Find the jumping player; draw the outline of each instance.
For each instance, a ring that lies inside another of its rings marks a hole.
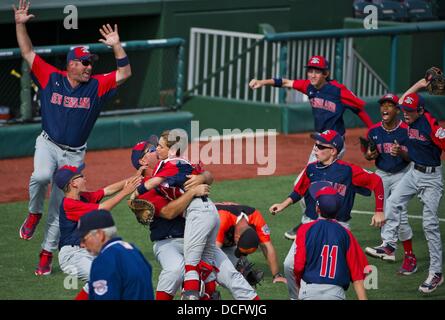
[[[366,292],[364,287],[365,269],[368,264],[366,257],[357,241],[351,232],[336,221],[335,218],[341,206],[342,199],[335,188],[326,186],[315,192],[316,210],[320,217],[315,221],[300,226],[297,232],[294,262],[294,272],[300,300],[346,300],[345,293],[352,281],[358,300],[367,300]]]
[[[63,191],[65,196],[62,200],[59,212],[60,237],[59,246],[59,265],[63,272],[73,275],[84,281],[88,281],[92,262],[94,258],[86,249],[80,247],[80,238],[76,231],[78,221],[82,216],[91,211],[100,209],[104,209],[109,211],[128,195],[131,194],[142,181],[140,174],[138,174],[133,177],[110,185],[94,192],[88,192],[86,188],[86,179],[82,173],[84,168],[84,164],[78,167],[70,166],[64,166],[58,169],[54,177],[55,184]],[[115,195],[115,196],[101,203],[99,202],[106,196]],[[80,297],[86,295],[88,291],[80,293]]]
[[[409,89],[399,101],[408,130],[409,144],[408,153],[412,163],[408,171],[403,177],[387,201],[386,208],[392,212],[391,216],[399,217],[410,199],[417,194],[423,205],[423,228],[428,245],[430,259],[429,274],[427,278],[419,287],[419,291],[426,293],[434,292],[443,282],[442,267],[442,245],[438,214],[439,203],[443,193],[442,169],[440,156],[445,147],[445,129],[440,127],[437,121],[425,108],[423,98],[417,94],[418,90],[425,88],[429,83],[423,78]],[[394,246],[397,241],[398,225],[394,222],[386,231],[388,235],[386,240],[389,245]]]
[[[149,191],[138,197],[151,202],[155,208],[154,220],[150,225],[150,238],[153,243],[153,252],[162,269],[158,280],[156,292],[156,300],[172,300],[184,279],[184,240],[185,220],[183,214],[194,198],[208,195],[209,185],[214,180],[208,170],[198,175],[193,175],[187,182],[186,192],[180,197],[174,200],[170,199],[155,189]],[[222,250],[216,247],[215,261],[218,271],[216,275],[218,283],[228,289],[236,300],[249,300],[258,299],[256,292],[236,269]],[[142,166],[148,167],[143,173],[145,181],[151,177],[151,173],[148,169],[154,164],[153,139],[142,141],[134,146],[131,157],[132,163],[137,170]],[[212,287],[213,283],[207,283],[203,299],[217,299],[217,294]],[[212,296],[210,291],[215,292]]]
[[[375,213],[371,220],[371,226],[380,227],[384,224],[383,202],[384,204],[384,193],[382,181],[380,177],[374,173],[365,170],[358,166],[342,161],[337,158],[338,154],[342,150],[344,142],[342,136],[333,130],[328,130],[324,132],[310,135],[315,141],[315,148],[316,156],[318,161],[308,164],[304,170],[302,177],[295,186],[291,194],[281,203],[272,205],[269,210],[272,214],[276,214],[282,211],[290,205],[298,201],[304,197],[307,205],[303,221],[305,223],[318,219],[315,203],[317,203],[309,191],[310,187],[323,183],[327,183],[333,186],[337,190],[340,195],[342,200],[340,208],[337,213],[336,219],[339,223],[348,228],[356,192],[365,195],[370,195],[372,190],[374,193],[376,206],[375,207]],[[284,265],[285,274],[287,281],[290,299],[298,299],[298,291],[295,285],[295,280],[293,270],[293,259],[295,251],[295,241],[294,241],[285,260]]]
[[[216,288],[215,261],[216,246],[215,242],[219,224],[219,219],[215,204],[207,197],[196,197],[188,206],[185,213],[186,222],[184,234],[184,244],[185,272],[182,299],[187,300],[199,300],[200,296],[201,281],[211,288]],[[179,157],[185,148],[181,148],[182,139],[173,132],[166,131],[161,134],[156,151],[160,160],[153,172],[152,177],[145,181],[135,192],[135,196],[141,195],[154,188],[172,200],[181,196],[184,191],[184,184],[189,174],[198,174],[202,172],[200,167],[191,165],[188,161]],[[213,294],[210,289],[209,296]]]
[[[372,121],[364,109],[365,102],[357,97],[343,85],[334,80],[330,80],[329,62],[322,56],[312,56],[305,67],[307,70],[307,80],[293,80],[277,78],[262,80],[252,79],[249,84],[250,88],[257,89],[267,85],[277,87],[291,88],[299,91],[308,96],[312,109],[314,120],[314,127],[316,132],[320,133],[326,130],[334,130],[344,137],[345,133],[345,129],[343,117],[344,112],[348,109],[358,115],[368,128],[373,125]],[[295,239],[296,226],[285,233],[285,237],[289,239]],[[313,149],[309,157],[308,163],[315,161],[315,149]],[[343,148],[337,157],[342,158],[345,151]],[[301,172],[294,183],[297,184],[303,174]],[[301,204],[304,212],[305,206],[303,200]]]
[[[217,246],[223,250],[235,266],[238,260],[242,255],[246,256],[256,251],[259,245],[268,263],[272,276],[273,283],[287,283],[285,277],[280,273],[275,249],[271,241],[270,230],[260,211],[252,207],[229,202],[223,202],[219,203],[215,203],[220,219],[220,226],[216,241]]]
[[[33,49],[32,44],[25,25],[34,15],[28,14],[30,3],[20,0],[18,9],[14,6],[17,40],[23,58],[31,68],[32,76],[39,89],[41,105],[42,125],[43,132],[37,137],[34,158],[34,171],[30,179],[29,188],[29,214],[19,231],[20,237],[25,240],[30,240],[42,216],[44,198],[49,184],[58,168],[64,165],[70,165],[79,166],[84,160],[87,139],[106,100],[113,96],[118,86],[131,76],[131,69],[128,58],[119,40],[117,25],[112,29],[110,25],[103,26],[99,30],[104,39],[98,40],[104,44],[113,48],[118,70],[106,74],[92,75],[92,63],[98,58],[83,47],[73,48],[67,55],[66,71],[62,71],[45,62]],[[45,235],[42,245],[39,264],[35,271],[36,275],[47,275],[51,273],[52,251],[57,248],[59,240],[59,230],[58,211],[63,195],[60,189],[53,187],[51,191]]]
[[[375,160],[375,164],[377,168],[376,172],[382,179],[385,192],[385,201],[390,196],[409,169],[408,145],[409,141],[408,136],[408,125],[398,118],[400,111],[398,107],[398,102],[399,98],[393,94],[387,94],[379,99],[380,111],[383,120],[370,128],[367,134],[367,139],[376,145],[376,149],[371,152],[371,147],[364,151],[364,155],[367,160]],[[381,229],[381,237],[383,241],[382,245],[374,248],[366,247],[365,252],[374,257],[378,257],[388,261],[395,261],[395,248],[388,244],[386,240],[388,237],[386,230],[395,228],[391,224],[396,223],[398,226],[400,240],[403,244],[405,254],[402,266],[398,272],[403,275],[409,275],[417,271],[417,267],[416,258],[412,249],[412,239],[413,233],[408,221],[406,205],[401,212],[400,216],[389,216],[394,213],[390,210],[385,209],[385,218],[386,222]]]

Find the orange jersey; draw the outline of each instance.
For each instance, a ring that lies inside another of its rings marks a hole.
[[[244,218],[247,220],[249,225],[257,232],[260,243],[270,242],[270,230],[261,213],[254,208],[233,203],[215,203],[220,217],[220,225],[216,241],[222,243],[226,247],[235,245],[234,238],[234,228],[239,219]]]

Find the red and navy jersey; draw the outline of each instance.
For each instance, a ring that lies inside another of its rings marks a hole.
[[[259,210],[252,207],[247,206],[234,203],[215,203],[220,219],[220,224],[218,233],[216,239],[217,242],[222,243],[224,247],[228,247],[235,246],[234,235],[234,229],[240,216],[244,215],[244,217],[248,223],[256,232],[259,238],[259,242],[262,243],[270,242],[270,230]]]
[[[152,242],[166,239],[171,238],[183,238],[184,234],[185,225],[185,221],[184,216],[180,215],[175,218],[170,220],[163,218],[159,216],[161,209],[171,201],[164,196],[158,189],[153,189],[137,197],[151,202],[155,208],[155,215],[153,220],[150,226],[150,238]]]
[[[59,241],[59,249],[66,245],[80,245],[80,239],[77,235],[76,230],[78,221],[82,216],[91,211],[99,209],[99,203],[104,196],[104,190],[103,189],[93,192],[81,192],[79,200],[64,197],[60,206],[59,217],[60,238]]]
[[[42,125],[43,130],[48,134],[51,139],[57,143],[73,147],[78,147],[85,144],[94,125],[98,117],[104,102],[115,94],[117,85],[116,80],[116,71],[107,74],[93,75],[88,82],[79,84],[76,88],[72,88],[68,80],[66,71],[62,71],[45,62],[40,56],[36,55],[33,62],[32,69],[32,76],[39,89],[41,105]]]
[[[167,199],[174,200],[182,195],[184,191],[184,184],[187,180],[187,175],[196,174],[202,173],[202,169],[200,165],[193,165],[185,159],[179,158],[168,158],[168,159],[159,161],[153,171],[152,177],[159,177],[164,178],[164,180],[157,189],[163,194],[164,194]]]
[[[293,80],[293,88],[307,95],[311,104],[314,121],[314,125],[315,131],[320,132],[327,130],[335,130],[341,135],[345,135],[345,127],[343,117],[345,110],[348,109],[357,114],[366,125],[368,127],[373,125],[372,121],[369,116],[364,110],[365,102],[357,97],[343,85],[334,80],[327,82],[322,88],[318,89],[311,85],[309,80]]]
[[[365,268],[368,264],[366,257],[357,241],[350,231],[343,227],[335,220],[321,219],[305,224],[301,225],[297,231],[296,242],[296,250],[294,258],[294,272],[298,287],[302,278],[307,284],[327,284],[340,286],[347,290],[351,281],[352,282],[365,279]]]
[[[310,194],[309,189],[312,184],[318,181],[329,181],[342,197],[343,201],[340,209],[337,214],[336,218],[338,221],[347,222],[351,218],[350,214],[353,206],[356,193],[368,196],[374,191],[376,203],[375,211],[383,211],[384,191],[382,180],[379,176],[360,167],[341,160],[338,160],[330,165],[325,166],[317,162],[308,164],[303,173],[302,177],[294,187],[293,191],[289,196],[295,203],[304,197],[306,205],[305,215],[314,220],[318,218],[316,210],[316,202]]]
[[[425,111],[425,113],[418,118],[414,123],[410,124],[408,129],[409,143],[408,153],[410,158],[414,163],[426,166],[440,166],[441,162],[440,158],[441,156],[442,150],[445,150],[445,129],[441,128],[435,118],[433,118],[431,114]]]
[[[128,243],[117,237],[110,240],[104,244],[99,254],[93,261],[91,268],[90,277],[88,282],[89,288],[89,300],[154,300],[152,281],[152,268],[139,249],[133,244]]]
[[[402,150],[408,153],[408,146],[409,142],[408,135],[408,127],[406,123],[400,121],[396,128],[390,130],[386,130],[381,122],[377,123],[369,129],[367,135],[369,140],[375,141],[379,155],[375,160],[376,167],[388,173],[396,173],[404,169],[409,163],[400,156],[395,157],[390,154],[392,146],[393,146],[395,141],[400,145]]]

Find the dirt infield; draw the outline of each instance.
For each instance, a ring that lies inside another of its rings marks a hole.
[[[89,190],[97,189],[129,176],[135,172],[130,162],[130,155],[131,149],[113,149],[115,150],[93,151],[87,152],[85,174],[88,180]],[[0,160],[0,203],[28,200],[28,188],[29,178],[33,170],[33,157]],[[313,145],[308,133],[301,134],[281,135],[276,136],[276,169],[274,175],[285,175],[296,174],[306,165],[307,159]],[[264,162],[260,165],[255,157],[254,164],[209,164],[204,167],[213,173],[215,181],[254,178],[258,177],[256,169],[265,167]],[[366,128],[348,130],[346,142],[347,151],[344,160],[349,161],[364,167],[369,167],[371,163],[365,161],[359,151],[358,136],[366,134]],[[243,163],[247,160],[245,141],[243,141]],[[223,163],[223,141],[221,143],[220,163]],[[231,147],[232,160],[233,160],[235,147]],[[266,137],[264,143],[266,147],[270,138]],[[207,143],[200,143],[201,150]],[[268,156],[267,150],[264,156]]]

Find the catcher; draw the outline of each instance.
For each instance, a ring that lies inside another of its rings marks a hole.
[[[64,193],[64,197],[61,203],[59,214],[60,240],[59,241],[59,264],[62,271],[67,274],[73,275],[84,281],[88,281],[92,262],[94,258],[86,249],[81,247],[81,243],[80,238],[76,231],[78,222],[82,216],[94,210],[104,209],[109,211],[140,185],[142,178],[139,170],[136,175],[128,179],[112,184],[94,192],[88,192],[86,188],[86,180],[82,172],[85,166],[83,163],[80,167],[70,166],[64,166],[58,169],[54,177],[54,182]],[[76,299],[87,299],[88,295],[88,283],[78,295]],[[106,196],[114,195],[114,196],[101,203],[99,202]]]
[[[245,277],[251,285],[256,285],[262,280],[263,272],[259,270],[253,270],[253,264],[248,262],[247,256],[257,250],[259,245],[268,263],[272,276],[273,283],[287,283],[286,278],[280,273],[275,249],[271,241],[269,228],[260,212],[255,208],[234,203],[224,202],[222,203],[216,203],[220,219],[220,226],[215,244],[222,249],[236,267]]]
[[[426,72],[425,76],[425,80],[427,84],[426,88],[430,95],[445,95],[445,78],[443,72],[437,67],[430,67]]]

